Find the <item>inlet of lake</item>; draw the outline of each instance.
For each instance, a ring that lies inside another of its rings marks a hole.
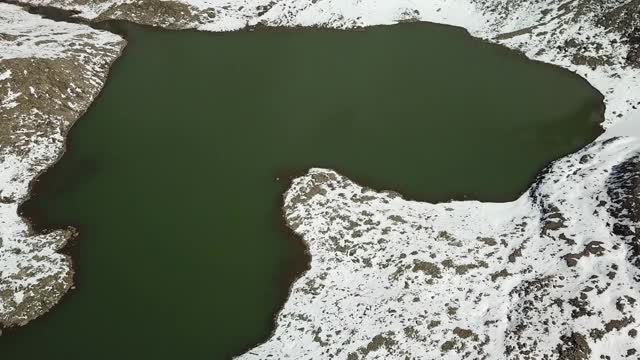
[[[463,29],[424,23],[372,27],[362,31],[262,29],[222,34],[165,31],[120,23],[130,41],[124,55],[115,63],[101,95],[70,132],[67,153],[35,183],[33,196],[21,209],[39,231],[73,225],[80,236],[66,248],[74,261],[76,287],[50,313],[22,328],[12,329],[0,337],[1,358],[29,360],[166,359],[228,359],[267,339],[293,278],[306,267],[303,243],[287,230],[281,215],[282,197],[293,177],[312,167],[332,168],[368,187],[396,190],[408,198],[433,202],[456,200],[510,201],[524,192],[544,165],[591,142],[600,132],[603,109],[602,96],[579,76],[552,66],[527,60],[523,55],[470,37]]]

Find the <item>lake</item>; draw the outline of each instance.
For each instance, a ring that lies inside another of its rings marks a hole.
[[[301,175],[310,167],[328,167],[372,188],[396,190],[408,198],[434,202],[457,200],[510,201],[524,192],[540,170],[551,161],[576,150],[598,137],[603,110],[602,95],[577,76],[555,67],[526,60],[521,54],[471,38],[463,29],[424,23],[375,27],[362,31],[267,29],[220,34],[166,31],[120,23],[130,42],[123,56],[114,66],[101,96],[71,130],[67,154],[36,183],[33,197],[21,208],[39,230],[75,225],[81,234],[66,250],[74,258],[77,285],[52,312],[25,327],[8,331],[0,338],[3,359],[228,359],[267,339],[273,327],[274,315],[284,303],[291,280],[305,268],[307,260],[302,243],[287,230],[281,215],[282,196],[292,176]]]

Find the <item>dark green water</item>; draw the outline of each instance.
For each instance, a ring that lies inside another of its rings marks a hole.
[[[305,263],[300,243],[292,240],[279,216],[280,198],[292,174],[301,174],[310,167],[331,167],[369,186],[398,190],[412,198],[433,201],[468,198],[496,201],[515,199],[546,163],[589,142],[599,134],[601,96],[576,76],[546,65],[530,62],[512,52],[469,38],[463,30],[428,24],[408,24],[356,32],[318,31],[269,31],[216,34],[159,31],[128,26],[129,48],[115,66],[101,97],[71,131],[69,152],[41,178],[24,210],[40,227],[77,226],[81,235],[69,249],[75,260],[77,286],[54,311],[24,328],[13,330],[0,337],[2,359],[225,359],[268,337],[275,313],[285,299],[287,279]]]

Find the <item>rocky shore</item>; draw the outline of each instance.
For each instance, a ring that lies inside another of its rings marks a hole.
[[[118,19],[175,29],[192,28],[205,31],[230,31],[259,25],[327,27],[345,29],[406,21],[429,21],[464,27],[473,35],[517,50],[532,59],[557,65],[581,75],[605,95],[605,133],[595,144],[551,164],[521,199],[508,203],[455,202],[439,204],[411,202],[396,194],[367,189],[330,170],[314,169],[294,182],[285,196],[284,214],[288,224],[307,244],[311,257],[311,269],[295,282],[271,339],[240,357],[244,359],[313,359],[322,358],[369,359],[407,358],[604,359],[635,358],[640,350],[638,329],[640,290],[638,230],[638,173],[640,142],[640,32],[640,0],[554,0],[546,1],[476,0],[392,1],[370,0],[250,0],[226,2],[210,0],[155,1],[26,0],[27,4],[51,6],[72,11],[87,22]],[[0,229],[0,322],[6,326],[24,323],[53,306],[71,285],[70,260],[57,252],[71,232],[60,231],[36,236],[16,213],[18,204],[28,195],[28,183],[62,154],[66,130],[87,108],[103,84],[108,68],[125,44],[121,38],[80,25],[43,20],[14,6],[0,4],[0,116],[2,124]]]
[[[66,132],[88,107],[103,85],[111,63],[118,57],[125,43],[120,37],[109,33],[96,31],[86,26],[50,21],[27,13],[17,6],[0,4],[0,179],[0,289],[0,325],[5,326],[22,325],[49,310],[71,288],[73,272],[70,259],[58,252],[74,233],[72,229],[55,231],[47,234],[33,234],[28,225],[17,213],[19,204],[28,197],[30,182],[40,173],[56,161],[63,151]]]

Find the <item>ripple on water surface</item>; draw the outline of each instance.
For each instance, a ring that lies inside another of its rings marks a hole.
[[[58,164],[42,176],[33,198],[23,209],[40,226],[78,225],[81,236],[70,249],[76,265],[78,286],[54,311],[31,325],[0,337],[3,357],[27,359],[225,359],[267,338],[273,324],[273,316],[286,297],[286,279],[301,269],[302,245],[291,241],[278,210],[289,176],[313,167],[330,167],[370,187],[395,189],[412,198],[431,201],[467,198],[496,201],[515,199],[546,163],[591,141],[599,132],[602,104],[600,95],[579,77],[547,65],[530,62],[514,52],[473,39],[460,29],[428,24],[406,24],[357,32],[281,30],[216,34],[159,31],[128,25],[129,47],[117,63],[101,96],[70,133],[70,148]]]

